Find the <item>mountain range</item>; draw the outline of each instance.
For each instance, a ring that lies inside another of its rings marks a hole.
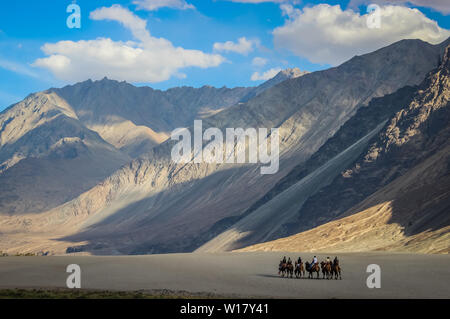
[[[117,254],[139,254],[202,251],[211,252],[240,249],[255,250],[291,249],[296,250],[336,249],[341,250],[364,250],[385,249],[445,253],[449,248],[448,147],[448,48],[450,40],[435,46],[419,40],[403,40],[371,53],[355,57],[337,67],[310,73],[294,69],[284,71],[258,87],[244,88],[182,87],[162,91],[107,79],[85,82],[33,94],[0,113],[0,250],[10,252]],[[171,150],[174,143],[169,137],[172,130],[181,127],[192,128],[194,119],[203,119],[203,128],[279,128],[280,168],[276,174],[260,175],[260,164],[238,164],[176,163],[171,160]]]
[[[449,45],[439,67],[431,72],[417,88],[396,91],[401,95],[378,98],[372,108],[396,106],[383,128],[370,142],[354,162],[328,185],[307,200],[286,227],[295,235],[245,248],[244,251],[269,250],[290,250],[299,251],[318,250],[333,251],[396,250],[427,253],[450,253],[450,221],[450,49]],[[317,215],[321,216],[321,221],[313,218]]]

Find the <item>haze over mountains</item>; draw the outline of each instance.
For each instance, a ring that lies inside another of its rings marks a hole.
[[[430,109],[445,110],[448,102],[448,63],[443,54],[450,40],[434,46],[419,40],[403,40],[369,54],[357,56],[335,68],[306,74],[297,70],[288,70],[256,88],[214,88],[206,86],[198,89],[184,87],[161,91],[106,79],[94,82],[90,81],[34,94],[0,114],[0,250],[12,252],[79,252],[97,254],[130,254],[193,251],[216,251],[236,249],[314,228],[331,220],[372,208],[370,197],[409,174],[412,168],[431,160],[448,140],[448,117],[425,116]],[[171,161],[170,152],[174,141],[166,140],[174,128],[192,126],[194,119],[203,118],[204,129],[209,127],[280,128],[280,170],[274,175],[260,175],[259,164],[177,164]],[[429,247],[436,241],[447,243],[448,223],[448,197],[440,190],[431,197],[437,204],[428,210],[424,203],[414,214],[427,216],[434,221],[415,224],[414,231],[401,235],[420,234],[430,225],[439,232],[429,238]],[[448,166],[443,164],[427,177],[431,184],[448,174]],[[393,152],[387,146],[386,139],[395,144],[416,145],[404,153]],[[381,245],[357,246],[358,250],[388,248]],[[427,134],[417,133],[421,124],[429,127]],[[414,161],[407,159],[423,149],[423,154]],[[311,243],[306,249],[322,248]],[[397,239],[395,249],[404,247]],[[443,179],[441,190],[449,187]],[[448,163],[443,152],[441,162]],[[359,204],[361,209],[348,210]],[[429,251],[445,252],[444,248]],[[383,196],[375,201],[387,201]],[[405,223],[401,217],[397,223]]]

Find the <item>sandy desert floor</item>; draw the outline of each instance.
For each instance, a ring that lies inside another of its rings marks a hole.
[[[347,253],[339,255],[342,267],[342,280],[290,279],[279,277],[277,273],[278,260],[284,255],[296,258],[300,255],[305,260],[310,260],[314,254],[304,253],[254,252],[256,253],[231,253],[205,254],[201,253],[135,256],[62,256],[40,257],[0,257],[0,289],[13,288],[59,288],[66,287],[66,280],[69,275],[66,271],[67,264],[78,264],[81,268],[81,284],[83,289],[130,291],[168,289],[174,291],[182,291],[230,296],[280,298],[450,298],[450,255],[430,255],[391,253]],[[381,268],[381,288],[369,289],[365,283],[369,275],[366,271],[368,264],[378,264]],[[322,253],[318,256],[320,261],[328,256],[335,258],[333,253]]]

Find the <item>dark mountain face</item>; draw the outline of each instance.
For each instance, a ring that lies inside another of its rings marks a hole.
[[[397,109],[390,117],[380,132],[375,135],[357,158],[333,180],[314,195],[308,198],[288,224],[284,224],[285,234],[280,232],[277,236],[295,233],[295,235],[246,247],[243,251],[266,251],[271,250],[328,252],[393,251],[448,254],[450,250],[449,240],[450,228],[450,75],[450,47],[448,45],[439,67],[431,72],[412,93],[401,89],[389,97],[377,99],[371,103],[390,105],[392,96],[404,95],[407,100],[406,104],[399,99]],[[355,118],[363,115],[360,110]],[[280,194],[288,192],[293,186]]]
[[[413,95],[416,91],[417,87],[406,86],[393,93],[380,98],[373,98],[367,107],[361,107],[352,118],[351,118],[315,153],[305,162],[295,167],[285,176],[267,193],[250,207],[244,214],[245,215],[250,213],[299,181],[352,145],[362,138],[384,121],[388,119],[410,101]]]
[[[362,126],[354,132],[350,129],[325,150],[314,155],[359,109],[364,108],[375,98],[390,94],[407,85],[412,86],[420,84],[428,72],[437,67],[443,52],[443,44],[434,46],[415,40],[404,40],[366,55],[353,58],[338,67],[305,75],[298,78],[286,81],[261,94],[248,102],[248,109],[259,109],[256,119],[263,118],[267,119],[288,118],[280,127],[286,134],[281,134],[281,143],[290,144],[289,149],[280,160],[280,182],[272,192],[271,188],[259,193],[247,208],[235,213],[232,218],[225,218],[217,222],[211,229],[217,236],[201,247],[201,251],[229,250],[276,238],[281,234],[286,234],[286,227],[297,214],[298,210],[308,198],[324,186],[328,184],[344,169],[354,161],[362,150],[361,146],[373,132]],[[385,119],[399,106],[393,105],[385,109],[380,105],[377,115],[367,121]],[[270,113],[262,106],[269,102],[277,112]],[[382,122],[375,122],[366,127],[381,129]],[[284,113],[292,105],[297,106],[294,113]],[[284,192],[279,191],[292,184]],[[286,182],[278,191],[275,189]],[[312,155],[314,160],[307,162]],[[363,132],[369,134],[360,137]],[[293,175],[288,174],[294,169]],[[314,220],[322,218],[318,216]]]
[[[450,145],[450,64],[449,59],[450,47],[448,47],[440,66],[430,74],[411,96],[411,92],[401,90],[388,97],[376,100],[380,107],[394,103],[396,111],[390,118],[383,130],[377,135],[360,157],[329,185],[323,188],[315,195],[308,199],[298,213],[297,219],[289,225],[289,232],[293,233],[313,228],[327,221],[340,217],[354,206],[414,168]],[[448,200],[443,192],[440,200],[435,198],[434,203],[422,211],[424,217],[427,213],[432,211],[432,205],[441,205],[443,200]],[[436,187],[446,180],[445,175],[450,173],[450,167],[448,166],[444,174],[434,181]],[[442,216],[438,228],[450,225],[450,218]],[[393,101],[389,101],[391,97],[398,95]],[[421,225],[423,231],[426,225]]]

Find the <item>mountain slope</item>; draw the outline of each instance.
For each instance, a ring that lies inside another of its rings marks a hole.
[[[37,93],[28,97],[24,101],[13,106],[0,114],[0,214],[8,214],[38,212],[47,210],[70,200],[94,186],[121,166],[130,160],[128,156],[120,152],[100,138],[97,133],[89,130],[81,124],[72,108],[63,99],[52,93]]]
[[[297,69],[287,69],[280,72],[273,78],[256,87],[216,88],[206,85],[200,88],[186,87],[177,87],[162,91],[153,89],[149,87],[136,87],[125,82],[119,82],[105,78],[100,81],[87,81],[59,89],[48,90],[55,93],[65,99],[72,106],[78,117],[86,127],[99,133],[102,138],[131,156],[136,157],[151,150],[155,146],[166,140],[174,128],[190,126],[195,119],[203,118],[216,113],[227,107],[243,102],[288,79],[307,74]]]
[[[356,115],[349,123],[339,121],[345,112],[336,113],[334,119],[323,125],[330,129],[337,124],[345,123],[341,130],[323,146],[323,148],[313,155],[309,161],[302,161],[291,169],[270,191],[265,193],[249,208],[225,226],[229,229],[222,233],[218,232],[214,238],[204,245],[200,247],[199,251],[217,251],[240,248],[263,241],[270,240],[298,232],[300,227],[307,229],[323,222],[325,216],[321,214],[314,214],[313,208],[310,215],[298,222],[296,211],[309,202],[308,196],[312,196],[324,186],[343,169],[354,161],[359,154],[355,153],[353,157],[347,157],[347,163],[331,164],[334,159],[354,143],[361,139],[373,129],[387,119],[391,113],[402,106],[396,103],[408,101],[412,88],[405,88],[381,101],[374,100],[366,110],[359,108],[362,113]],[[393,45],[361,57],[355,57],[336,69],[343,68],[345,73],[348,70],[358,70],[362,61],[366,66],[362,74],[373,71],[376,76],[373,80],[377,82],[380,77],[384,79],[381,83],[381,87],[391,82],[385,76],[392,76],[399,81],[402,75],[400,64],[393,66],[395,72],[383,63],[378,70],[373,69],[381,57],[386,61],[391,61],[395,54],[403,54],[404,62],[409,63],[413,58],[407,48],[417,48],[424,44],[420,41],[401,41]],[[336,169],[332,171],[327,171],[327,175],[324,179],[312,181],[312,185],[304,182],[314,176],[315,170],[329,163]],[[448,40],[435,48],[439,53],[434,59],[438,61]],[[355,87],[349,85],[345,88],[337,91],[338,95],[350,89],[349,95],[354,94]],[[367,78],[362,78],[357,81],[365,83],[361,88],[375,88],[378,86],[367,84]],[[403,81],[408,77],[416,66],[408,66],[408,71],[403,76]],[[317,197],[317,206],[322,204],[321,197]],[[386,75],[376,73],[383,69],[387,71]],[[337,188],[335,192],[339,193],[342,188]],[[331,110],[327,109],[327,113],[333,114]],[[298,80],[310,77],[306,75]],[[312,141],[318,141],[315,135]],[[339,79],[344,82],[344,76]],[[355,75],[356,80],[360,75]]]
[[[0,229],[3,233],[2,242],[9,249],[16,247],[29,250],[41,249],[50,245],[58,252],[65,252],[70,242],[70,251],[84,251],[95,254],[116,253],[144,253],[192,251],[223,231],[258,199],[268,192],[279,180],[317,151],[359,108],[367,106],[371,99],[391,93],[407,85],[418,85],[428,72],[436,66],[442,51],[442,46],[434,46],[418,40],[402,41],[367,55],[356,57],[338,67],[287,80],[265,91],[246,103],[234,105],[204,119],[204,128],[215,127],[222,129],[229,127],[280,128],[280,171],[273,175],[260,175],[259,165],[205,164],[190,163],[181,165],[171,161],[170,153],[173,142],[167,141],[152,149],[151,153],[126,165],[100,184],[71,201],[39,216],[16,216],[0,221]],[[28,222],[26,238],[17,239],[12,233],[19,232],[26,217]],[[269,213],[273,216],[279,214],[276,210]]]
[[[411,101],[393,116],[387,125],[356,162],[316,195],[310,198],[300,210],[295,224],[301,229],[314,227],[314,215],[322,216],[322,221],[333,220],[318,227],[290,237],[249,247],[243,250],[326,250],[341,251],[394,250],[430,253],[450,253],[450,247],[450,110],[450,46],[448,46],[439,69],[431,73],[420,86]]]
[[[188,121],[202,113],[205,117],[209,111],[216,111],[235,103],[252,88],[218,89],[206,86],[198,89],[187,87],[158,91],[147,87],[139,88],[126,83],[105,79],[101,81],[88,81],[59,89],[53,89],[31,95],[23,101],[0,113],[0,181],[2,182],[0,198],[0,214],[7,214],[45,211],[70,200],[94,186],[121,166],[158,145],[168,138],[168,133],[177,126],[185,126]]]
[[[155,90],[149,87],[136,87],[125,82],[119,82],[105,78],[100,81],[87,81],[59,89],[50,90],[65,99],[73,108],[81,122],[87,127],[97,132],[107,141],[111,144],[134,157],[150,151],[155,146],[167,139],[173,129],[187,126],[202,114],[216,111],[237,103],[245,95],[254,88],[217,88],[206,86],[199,88],[186,87],[174,88],[165,91]]]
[[[348,120],[323,146],[306,161],[296,166],[285,176],[268,192],[248,209],[243,215],[246,215],[254,211],[267,202],[293,185],[298,182],[321,166],[325,164],[340,153],[373,130],[381,123],[386,120],[397,111],[401,109],[403,105],[409,102],[416,90],[416,87],[406,86],[391,94],[386,95],[380,98],[376,98],[372,99],[368,106],[360,108],[353,117]]]

